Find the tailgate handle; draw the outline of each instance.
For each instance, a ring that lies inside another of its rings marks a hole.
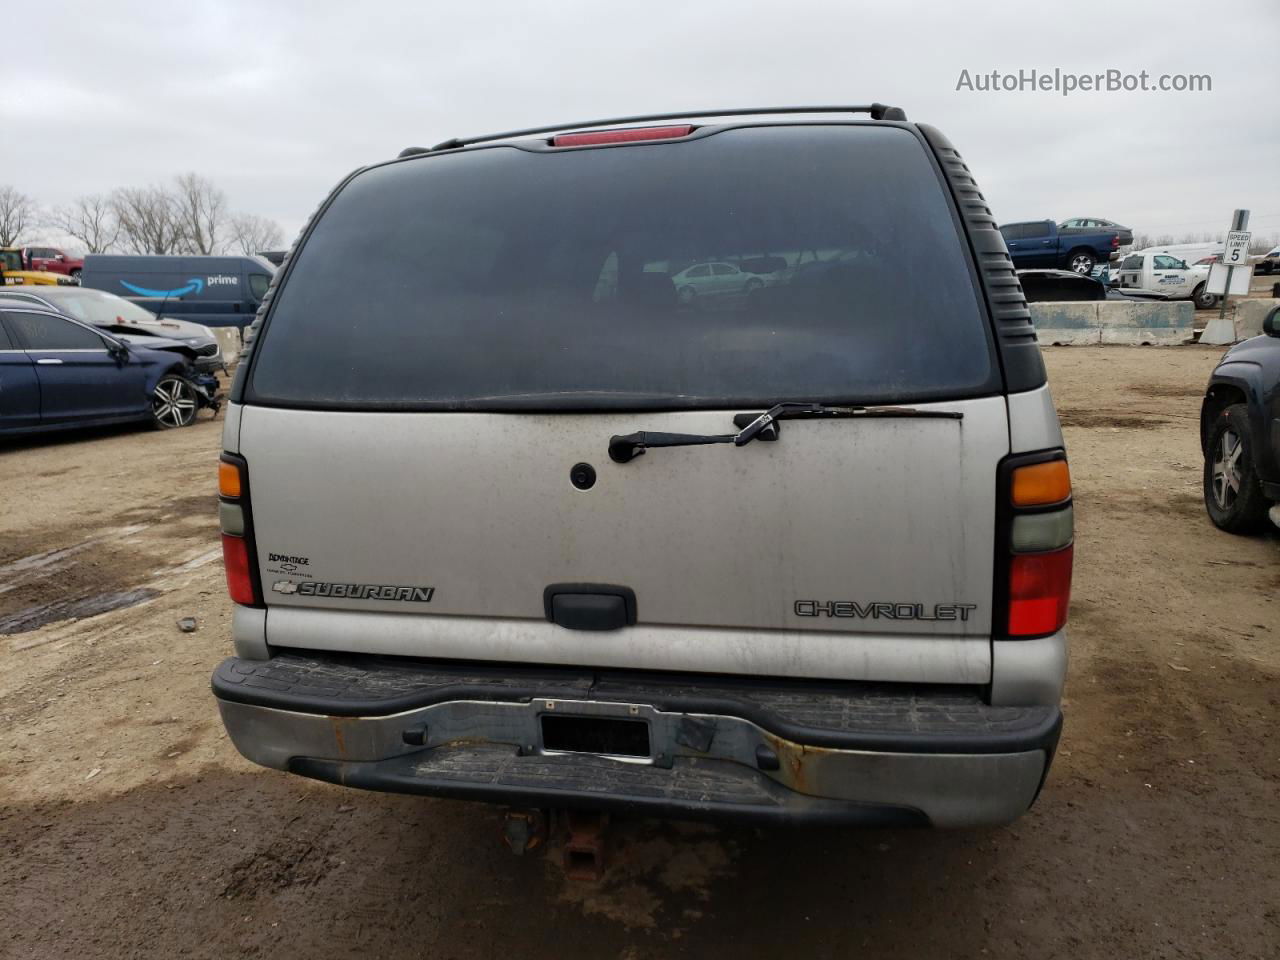
[[[626,587],[604,584],[567,583],[549,585],[544,591],[544,609],[548,620],[568,629],[601,631],[619,629],[636,623],[636,601],[634,591]]]

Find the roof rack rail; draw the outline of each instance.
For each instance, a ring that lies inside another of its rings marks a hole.
[[[908,118],[901,108],[878,103],[865,105],[832,105],[743,108],[720,110],[702,110],[671,113],[639,115],[552,125],[471,137],[449,139],[429,149],[419,147],[408,147],[400,153],[401,157],[457,148],[479,143],[589,127],[610,126],[620,124],[711,117],[780,114],[829,113],[868,113],[873,120],[904,121]]]

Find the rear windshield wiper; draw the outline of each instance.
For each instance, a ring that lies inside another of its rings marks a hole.
[[[626,435],[614,435],[609,442],[609,457],[617,463],[626,463],[645,453],[648,448],[720,444],[731,444],[740,447],[756,439],[775,440],[779,437],[779,421],[787,419],[818,418],[901,418],[962,419],[964,414],[958,411],[924,410],[906,407],[880,407],[830,406],[818,403],[789,401],[776,404],[761,415],[738,414],[734,423],[742,428],[737,434],[703,435],[641,431]]]

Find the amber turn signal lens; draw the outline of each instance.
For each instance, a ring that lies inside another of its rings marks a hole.
[[[218,471],[218,485],[220,495],[229,498],[238,498],[241,494],[241,481],[239,469],[236,464],[220,461]]]
[[[1071,484],[1068,464],[1064,459],[1018,467],[1013,471],[1012,486],[1012,503],[1019,507],[1053,504],[1066,500],[1071,494]]]

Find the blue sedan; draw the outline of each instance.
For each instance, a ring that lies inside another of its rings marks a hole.
[[[187,356],[173,350],[157,349],[157,338],[148,338],[145,347],[48,310],[8,302],[0,308],[0,435],[145,420],[162,429],[190,425],[202,405],[215,405],[208,378],[192,374]]]

